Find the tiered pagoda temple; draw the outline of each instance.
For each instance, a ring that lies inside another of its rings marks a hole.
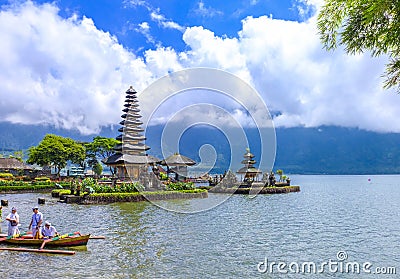
[[[236,172],[239,174],[244,175],[243,182],[251,183],[252,182],[256,180],[257,175],[263,173],[258,169],[253,166],[256,162],[254,159],[255,156],[251,153],[249,148],[246,148],[246,152],[244,155],[244,159],[241,163],[241,164],[245,165]]]
[[[143,143],[147,139],[143,135],[144,130],[140,126],[144,123],[140,121],[141,116],[138,102],[136,94],[137,93],[132,86],[126,91],[126,97],[123,112],[125,113],[121,116],[123,120],[119,123],[123,126],[118,130],[121,134],[115,138],[122,142],[114,147],[115,153],[104,161],[105,164],[111,167],[115,167],[117,170],[117,176],[122,179],[127,178],[137,181],[145,174],[147,174],[147,170],[149,166],[161,161],[161,160],[145,153],[151,148]]]

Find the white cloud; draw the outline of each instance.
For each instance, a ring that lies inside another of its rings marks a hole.
[[[201,0],[197,3],[197,7],[198,8],[194,9],[194,13],[202,17],[209,18],[217,16],[223,16],[223,12],[219,10],[215,9],[211,7],[206,7],[203,1]]]
[[[144,61],[124,49],[113,36],[97,29],[91,19],[85,18],[78,20],[75,16],[67,20],[60,18],[57,14],[58,10],[53,5],[47,4],[40,6],[35,6],[31,1],[0,13],[0,39],[1,43],[0,60],[0,118],[6,121],[22,123],[48,123],[69,129],[76,128],[83,133],[97,132],[101,125],[108,125],[118,123],[120,113],[115,110],[121,106],[121,102],[124,97],[122,93],[127,89],[127,85],[134,84],[139,90],[144,88],[151,80],[152,74],[146,68]]]
[[[185,30],[185,27],[181,26],[177,23],[170,20],[166,19],[166,17],[159,12],[159,10],[154,9],[150,14],[152,20],[155,21],[164,28],[173,29],[175,29],[182,32]]]
[[[139,92],[157,78],[170,72],[189,67],[211,67],[226,70],[237,75],[255,87],[262,96],[270,109],[280,113],[273,119],[276,126],[302,126],[337,125],[386,132],[400,132],[400,124],[393,121],[400,112],[400,99],[397,94],[382,90],[382,77],[386,57],[372,58],[367,54],[348,56],[341,48],[331,53],[323,50],[317,34],[315,16],[302,23],[274,19],[264,16],[256,18],[248,17],[242,21],[243,26],[236,38],[218,37],[211,31],[200,26],[186,28],[182,37],[189,49],[179,53],[171,47],[158,47],[144,52],[144,58],[137,57],[120,45],[115,37],[98,29],[91,19],[74,16],[68,19],[61,18],[56,7],[50,4],[39,5],[29,2],[0,12],[0,120],[24,123],[48,123],[67,128],[77,128],[83,133],[95,132],[103,125],[115,124],[119,122],[125,90],[132,84]],[[231,105],[230,110],[234,118],[243,124],[248,123],[248,116]],[[159,13],[155,13],[153,19],[167,24],[168,20]],[[148,24],[144,21],[140,26],[142,32],[150,31]],[[187,117],[197,117],[202,111],[192,111]],[[308,4],[319,5],[321,1],[307,0]],[[219,117],[209,112],[208,117]],[[145,102],[140,107],[146,109]]]
[[[393,131],[400,132],[400,124],[393,123],[393,118],[400,113],[400,99],[397,94],[382,90],[382,81],[381,77],[387,57],[371,58],[368,53],[354,56],[346,55],[342,48],[330,53],[323,50],[316,29],[315,16],[303,23],[273,19],[266,16],[256,18],[250,17],[243,20],[243,27],[239,34],[238,38],[223,38],[215,36],[211,31],[198,27],[188,28],[183,37],[184,41],[192,48],[187,54],[191,65],[213,66],[239,74],[244,79],[255,86],[266,102],[271,111],[280,111],[279,116],[274,119],[275,126],[304,126],[337,125],[379,131]]]
[[[184,57],[186,58],[185,65],[192,67],[196,67],[200,66],[205,67],[213,67],[229,71],[246,80],[251,82],[251,77],[246,66],[246,59],[245,54],[242,53],[240,44],[237,38],[224,38],[216,36],[213,32],[202,27],[192,27],[187,29],[183,35],[183,39],[185,42],[191,49],[185,53]]]
[[[141,6],[148,7],[148,3],[147,5],[146,1],[142,0],[124,0],[123,3],[124,5],[136,7],[137,6]]]
[[[180,70],[183,68],[179,61],[179,58],[176,52],[170,47],[166,48],[160,47],[155,50],[147,50],[145,53],[145,60],[148,70],[155,76],[160,77],[164,75],[169,72],[172,72]]]
[[[382,113],[383,108],[388,106],[393,113],[400,113],[400,100],[397,95],[382,90],[380,75],[384,70],[384,65],[386,58],[373,59],[367,54],[352,56],[346,55],[343,50],[327,53],[322,48],[317,33],[315,22],[315,18],[303,23],[275,20],[266,17],[248,18],[243,21],[243,29],[240,35],[240,43],[243,51],[246,55],[248,68],[258,90],[264,97],[270,109],[283,113],[273,121],[278,126],[302,126],[335,125],[357,127],[364,129],[387,131],[400,131],[400,125],[393,125],[393,114]]]
[[[150,27],[148,23],[149,22],[143,22],[139,24],[138,23],[138,28],[136,28],[137,31],[142,34],[146,37],[147,42],[154,44],[156,43],[155,39],[153,37],[150,32]]]

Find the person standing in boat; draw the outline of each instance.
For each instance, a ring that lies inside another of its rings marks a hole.
[[[38,206],[35,206],[33,209],[33,213],[31,221],[29,226],[28,229],[31,229],[32,227],[32,235],[34,239],[42,238],[40,236],[41,232],[40,228],[43,222],[43,215],[39,210]]]
[[[10,214],[6,217],[6,219],[8,222],[8,236],[12,236],[17,235],[20,233],[18,228],[19,222],[19,216],[15,207],[13,207]]]
[[[43,237],[43,238],[47,238],[49,239],[53,238],[53,237],[58,235],[56,228],[53,226],[52,226],[50,222],[46,221],[44,226],[41,232]]]

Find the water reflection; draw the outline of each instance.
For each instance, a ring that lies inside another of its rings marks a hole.
[[[214,209],[194,214],[185,214],[167,211],[146,202],[103,205],[72,205],[60,204],[46,196],[46,204],[40,208],[46,219],[50,220],[60,232],[78,231],[106,236],[107,240],[90,240],[86,250],[79,251],[73,256],[47,255],[0,251],[0,268],[5,278],[11,278],[18,271],[17,278],[31,278],[33,264],[37,269],[38,278],[48,278],[49,273],[54,278],[298,278],[299,274],[272,274],[258,274],[257,263],[265,259],[291,261],[321,261],[335,258],[338,251],[345,250],[352,260],[369,261],[378,266],[395,266],[400,269],[400,208],[397,203],[400,198],[399,177],[384,176],[372,179],[372,183],[368,183],[366,176],[290,176],[302,186],[302,192],[280,195],[265,195],[250,199],[245,196],[235,195]],[[9,200],[10,207],[16,205],[25,230],[29,224],[31,208],[43,194],[17,194],[0,196]],[[306,278],[353,278],[354,274],[306,274]],[[170,206],[195,207],[198,200],[166,201]],[[218,195],[210,194],[208,199],[218,199]],[[359,278],[374,278],[364,276]]]

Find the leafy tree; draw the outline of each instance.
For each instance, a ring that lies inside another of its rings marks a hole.
[[[54,166],[57,171],[57,175],[61,174],[60,173],[61,169],[65,167],[68,161],[78,164],[82,162],[85,158],[85,150],[84,146],[69,138],[63,138],[63,137],[51,134],[47,134],[39,144],[38,146],[29,148],[29,157],[27,161],[28,163],[33,164],[35,163],[41,166]]]
[[[103,168],[101,164],[102,163],[97,162],[97,164],[93,166],[93,171],[96,175],[100,176],[103,170]]]
[[[24,154],[22,150],[18,150],[20,151],[14,151],[13,155],[8,156],[11,158],[15,158],[21,162],[23,162],[23,158]]]
[[[114,154],[114,149],[115,145],[119,144],[121,142],[113,138],[109,138],[97,136],[97,137],[93,138],[93,142],[89,143],[86,144],[87,155],[88,154],[92,154],[97,158],[98,158],[104,159]]]
[[[97,137],[93,138],[93,142],[85,144],[86,150],[86,155],[88,163],[89,166],[94,167],[98,164],[98,159],[105,159],[114,154],[114,149],[115,145],[119,144],[121,142],[113,138],[109,138],[97,136]],[[114,174],[114,169],[110,168],[112,174]]]
[[[385,71],[386,80],[384,84],[385,89],[396,86],[396,89],[400,94],[400,1],[382,0],[366,0],[362,1],[354,0],[326,0],[318,16],[318,27],[321,39],[326,49],[330,50],[337,48],[338,45],[344,45],[346,52],[350,54],[361,53],[365,51],[371,51],[373,56],[379,56],[383,54],[389,55],[390,59]]]

